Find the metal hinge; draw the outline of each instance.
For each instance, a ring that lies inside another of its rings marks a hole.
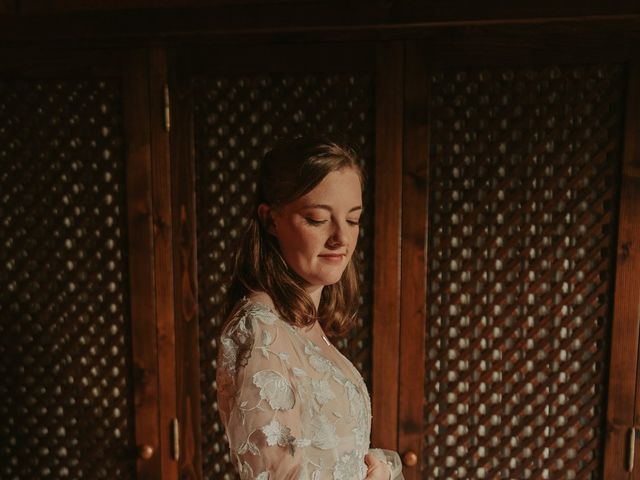
[[[163,88],[164,112],[164,127],[166,132],[170,132],[171,126],[171,121],[170,98],[170,93],[168,84],[165,83]]]
[[[177,461],[179,460],[180,452],[179,423],[178,418],[173,418],[171,421],[171,453],[173,460]]]
[[[627,457],[628,461],[627,470],[630,473],[633,469],[635,461],[635,439],[636,435],[635,428],[629,428],[628,437],[628,453]]]

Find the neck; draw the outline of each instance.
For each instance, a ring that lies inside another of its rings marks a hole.
[[[317,311],[319,310],[319,305],[321,297],[323,286],[318,286],[320,287],[315,287],[307,289],[306,290],[307,294],[310,296]]]

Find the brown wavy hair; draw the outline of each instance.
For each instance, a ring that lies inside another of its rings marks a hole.
[[[280,142],[265,155],[260,167],[256,202],[236,256],[231,283],[227,293],[225,313],[227,317],[241,298],[252,292],[266,292],[271,298],[277,311],[284,320],[298,327],[311,325],[317,318],[327,335],[334,337],[343,336],[350,328],[357,318],[359,299],[357,257],[353,254],[338,283],[323,287],[318,312],[303,286],[304,280],[286,264],[276,238],[267,232],[258,215],[258,206],[263,203],[276,208],[298,199],[313,189],[331,172],[351,167],[359,175],[362,189],[365,185],[365,177],[354,150],[326,139],[297,138],[293,140]]]

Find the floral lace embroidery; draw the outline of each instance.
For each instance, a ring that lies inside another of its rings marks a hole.
[[[338,442],[335,425],[328,421],[325,415],[322,414],[314,416],[311,421],[311,428],[313,432],[311,443],[314,447],[324,450],[329,450],[335,448]]]
[[[267,401],[272,409],[277,410],[288,410],[292,409],[295,403],[295,399],[292,387],[288,380],[281,374],[277,372],[268,370],[263,370],[253,374],[253,382],[259,389],[260,398]]]
[[[269,480],[270,476],[268,472],[263,472],[254,477],[253,469],[246,461],[241,463],[239,470],[240,480]]]
[[[240,423],[225,424],[234,460],[241,479],[266,480],[274,476],[263,460],[268,453],[260,445],[288,450],[288,458],[298,466],[299,478],[318,480],[330,477],[336,480],[361,480],[367,475],[363,459],[368,447],[368,438],[370,430],[370,404],[365,384],[356,369],[345,359],[351,370],[344,372],[323,354],[322,350],[281,319],[266,306],[246,300],[236,312],[236,316],[222,334],[220,376],[236,378],[239,366],[245,366],[248,381],[234,404]],[[255,390],[255,395],[245,388],[251,384]],[[231,383],[237,388],[241,386],[237,379]],[[299,417],[295,425],[289,421]],[[351,373],[354,382],[345,374]],[[254,469],[262,473],[254,475]],[[231,412],[226,412],[226,419]]]
[[[333,470],[333,480],[351,480],[355,478],[363,478],[363,474],[361,466],[361,462],[357,451],[352,451],[352,452],[345,454],[340,457]],[[364,473],[366,475],[366,469]]]
[[[317,401],[321,406],[336,398],[336,396],[326,380],[322,379],[323,380],[312,380],[312,384],[313,392]]]
[[[266,437],[267,445],[272,446],[278,445],[284,447],[292,448],[294,443],[295,438],[291,434],[291,430],[274,419],[268,424],[262,427],[262,431]]]

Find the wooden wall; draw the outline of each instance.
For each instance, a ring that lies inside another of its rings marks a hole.
[[[631,450],[640,421],[640,384],[637,380],[640,289],[638,208],[638,121],[640,6],[635,2],[320,1],[108,2],[1,0],[0,13],[0,198],[2,255],[0,305],[3,413],[6,418],[0,475],[87,477],[91,465],[102,464],[94,478],[187,479],[216,478],[232,472],[215,406],[215,338],[220,326],[219,309],[233,249],[259,157],[277,136],[326,128],[347,132],[363,150],[363,163],[370,179],[360,256],[365,265],[360,327],[338,345],[363,372],[373,396],[373,445],[399,450],[405,460],[405,478],[636,478],[640,442]]]

